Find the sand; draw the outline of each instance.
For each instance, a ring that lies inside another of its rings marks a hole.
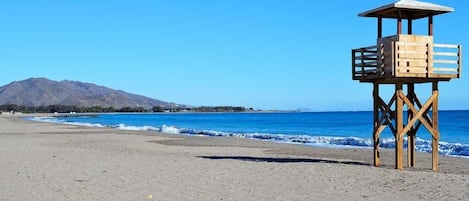
[[[212,200],[467,200],[469,196],[469,159],[450,157],[440,157],[440,172],[431,172],[431,159],[429,154],[417,153],[417,168],[406,168],[403,172],[393,169],[393,151],[385,150],[382,157],[384,165],[378,168],[371,166],[372,158],[372,149],[351,149],[321,148],[224,137],[201,137],[176,135],[148,132],[127,131],[107,128],[96,128],[25,121],[16,117],[0,116],[0,200]]]

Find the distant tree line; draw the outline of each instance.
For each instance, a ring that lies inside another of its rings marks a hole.
[[[11,112],[11,111],[15,112],[32,113],[69,113],[73,112],[80,113],[99,113],[122,112],[146,112],[147,110],[142,107],[125,107],[118,109],[111,107],[103,107],[99,106],[83,107],[67,105],[60,105],[38,106],[21,106],[13,104],[6,104],[4,105],[0,105],[0,111],[7,112]]]
[[[0,106],[0,111],[5,112],[11,112],[34,113],[79,113],[110,113],[119,112],[123,113],[130,112],[136,112],[140,113],[149,112],[240,112],[253,111],[253,109],[251,108],[228,106],[221,106],[209,107],[205,106],[199,107],[169,107],[155,106],[151,109],[147,109],[143,107],[125,107],[119,108],[107,107],[95,106],[87,107],[83,107],[67,105],[60,105],[38,106],[21,106],[13,104],[5,104]]]
[[[245,112],[248,110],[244,107],[240,107],[226,106],[217,106],[213,107],[201,106],[203,107],[199,107],[193,108],[194,113],[195,112]]]
[[[230,106],[212,106],[188,107],[181,107],[165,108],[160,106],[156,106],[152,108],[153,113],[154,112],[241,112],[254,111],[252,107],[248,109],[244,107]]]

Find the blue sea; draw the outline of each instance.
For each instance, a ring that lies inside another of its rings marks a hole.
[[[29,118],[31,120],[98,127],[110,127],[119,129],[159,131],[174,134],[208,136],[212,137],[221,136],[237,137],[287,143],[317,146],[340,147],[349,147],[372,148],[373,112],[292,112],[290,113],[162,113],[140,114],[100,114],[95,116],[55,117],[39,117]],[[469,157],[469,111],[440,111],[439,116],[440,140],[439,151],[441,155]],[[417,136],[416,146],[418,151],[425,152],[431,152],[431,135],[422,124]],[[381,136],[381,147],[394,149],[395,145],[393,136],[388,127]]]

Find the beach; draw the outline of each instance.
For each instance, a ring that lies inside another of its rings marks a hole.
[[[403,171],[394,170],[394,150],[383,150],[381,156],[383,165],[378,168],[371,166],[374,152],[370,149],[352,148],[325,148],[286,144],[238,138],[190,136],[143,131],[133,131],[27,121],[15,116],[0,115],[0,200],[466,200],[469,196],[469,159],[463,158],[439,156],[440,170],[436,172],[431,171],[431,155],[426,153],[417,153],[417,168],[407,168]]]

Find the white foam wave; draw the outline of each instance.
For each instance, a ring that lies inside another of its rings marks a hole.
[[[160,131],[159,129],[151,126],[130,126],[123,124],[117,124],[119,125],[111,126],[111,127],[124,130],[143,131]]]
[[[170,126],[162,125],[159,131],[165,133],[175,134],[179,134],[181,133],[180,129],[177,128],[173,126]]]
[[[107,127],[101,124],[95,123],[86,123],[70,122],[65,122],[62,124],[73,125],[81,126],[94,127]]]
[[[64,121],[60,121],[60,120],[54,117],[27,117],[29,118],[25,118],[28,120],[41,122],[56,123],[64,123]]]
[[[155,131],[173,134],[196,135],[216,137],[219,136],[236,137],[272,141],[285,143],[309,145],[320,146],[339,146],[368,148],[373,146],[372,139],[355,137],[341,137],[319,136],[297,135],[287,135],[263,133],[235,133],[205,130],[197,130],[172,126],[163,125],[159,128],[151,126],[131,126],[122,124],[111,126],[107,126],[109,127],[126,130],[145,131]],[[439,142],[439,151],[440,155],[469,157],[469,145],[457,143]],[[33,117],[28,120],[45,122],[60,123],[74,125],[97,127],[107,127],[100,124],[68,122],[52,117]],[[417,138],[416,143],[416,149],[421,152],[432,152],[432,142],[428,140]],[[386,138],[380,140],[380,147],[385,148],[395,148],[395,142],[394,138]],[[404,146],[407,147],[407,142],[405,138],[405,142]]]
[[[92,127],[107,127],[101,124],[95,123],[73,122],[67,122],[63,120],[53,117],[32,117],[30,118],[26,118],[26,119],[34,121],[44,122],[51,123],[57,123],[69,125],[83,126]]]
[[[204,130],[200,131],[191,129],[178,129],[180,134],[194,135],[213,136],[242,137],[241,138],[255,139],[287,143],[320,146],[358,147],[369,148],[373,147],[372,139],[355,137],[341,137],[319,136],[297,135],[285,135],[262,133],[231,133],[215,131],[210,131]],[[439,142],[439,154],[447,156],[458,156],[469,157],[469,145],[457,143]],[[416,150],[422,152],[432,152],[432,142],[428,140],[417,138],[416,143]],[[386,138],[380,140],[380,148],[395,148],[395,138]],[[407,142],[406,140],[403,147],[407,147]]]

